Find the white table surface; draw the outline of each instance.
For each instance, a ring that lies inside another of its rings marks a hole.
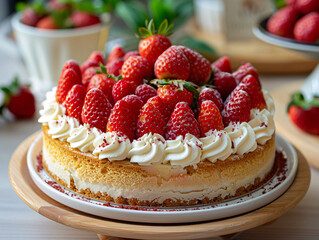
[[[93,233],[75,229],[59,224],[40,215],[27,206],[15,193],[10,184],[8,174],[8,164],[12,154],[16,147],[29,135],[40,129],[40,124],[38,124],[35,116],[34,120],[12,121],[4,121],[0,119],[0,191],[2,195],[0,198],[0,239],[78,239],[98,239],[96,235]],[[243,232],[237,239],[319,239],[319,171],[312,168],[311,171],[312,176],[310,188],[306,196],[296,207],[272,224]],[[271,77],[262,77],[263,87],[266,89],[271,90],[285,83],[302,79],[302,77],[277,76]]]

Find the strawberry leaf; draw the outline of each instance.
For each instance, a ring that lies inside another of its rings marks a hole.
[[[319,107],[319,97],[315,97],[310,101],[308,101],[306,100],[301,92],[296,92],[298,93],[293,94],[291,100],[288,105],[287,108],[287,112],[288,112],[291,105],[295,105],[295,106],[303,108],[305,110],[306,110],[312,107]]]

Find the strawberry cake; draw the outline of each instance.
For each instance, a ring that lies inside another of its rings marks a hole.
[[[251,64],[245,63],[232,73],[229,57],[222,57],[212,64],[200,54],[193,50],[184,46],[173,46],[167,36],[170,28],[165,21],[154,35],[151,21],[149,28],[145,28],[137,51],[125,53],[121,46],[114,47],[106,60],[100,52],[93,52],[88,60],[80,66],[73,60],[67,61],[63,67],[58,85],[47,93],[39,118],[43,132],[43,164],[47,172],[60,184],[72,190],[92,198],[120,204],[168,207],[202,204],[220,201],[249,192],[262,182],[272,170],[275,158],[275,128],[273,119],[274,109],[273,101],[267,92],[262,90],[257,71]]]

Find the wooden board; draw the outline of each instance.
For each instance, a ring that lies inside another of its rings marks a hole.
[[[189,34],[205,42],[214,48],[220,56],[226,55],[230,57],[234,71],[243,62],[250,62],[256,67],[261,74],[294,74],[309,73],[314,69],[317,64],[317,61],[311,59],[297,52],[272,45],[261,41],[256,38],[256,39],[244,41],[235,41],[227,42],[223,36],[219,34],[214,34],[203,32],[196,24],[195,20],[191,19],[188,23],[185,29]],[[216,58],[216,56],[207,56],[213,62]]]
[[[133,223],[114,220],[93,216],[67,207],[53,200],[36,187],[29,174],[26,163],[26,156],[28,148],[38,133],[31,136],[21,143],[14,153],[10,161],[9,168],[9,174],[11,183],[15,191],[24,202],[34,210],[44,216],[52,220],[68,226],[97,233],[101,239],[136,238],[141,239],[191,239],[206,238],[225,235],[232,236],[236,233],[272,222],[295,206],[303,198],[307,191],[310,183],[310,169],[303,155],[298,150],[299,164],[295,180],[287,192],[277,199],[264,207],[240,216],[214,221],[202,222],[203,223],[173,224],[166,225],[162,224],[153,224]]]
[[[319,169],[319,136],[315,135],[308,134],[301,130],[290,121],[287,111],[287,105],[290,100],[292,94],[299,91],[304,81],[299,81],[297,82],[289,83],[271,92],[271,94],[275,102],[275,109],[276,107],[275,116],[276,130],[293,144],[298,147],[303,154],[311,165]]]

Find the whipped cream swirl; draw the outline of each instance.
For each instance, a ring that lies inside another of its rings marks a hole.
[[[49,127],[48,134],[52,135],[53,140],[54,139],[58,139],[62,141],[66,141],[70,134],[73,129],[79,127],[79,123],[77,119],[63,115],[59,115],[57,120],[53,120],[49,121],[48,125]]]
[[[178,136],[175,140],[170,140],[166,141],[167,145],[166,149],[165,150],[165,154],[166,154],[163,162],[164,164],[170,162],[171,165],[178,165],[183,167],[187,166],[192,165],[196,168],[196,164],[200,162],[201,153],[201,149],[202,143],[196,137],[191,134],[187,133],[184,138],[184,140],[182,136]]]
[[[79,127],[72,130],[70,134],[70,136],[67,140],[72,148],[78,148],[80,151],[85,152],[92,152],[94,151],[94,147],[93,142],[97,137],[101,135],[101,131],[96,128],[92,128],[87,124],[83,124],[85,125],[80,125]]]
[[[264,98],[266,102],[267,108],[271,115],[274,116],[275,110],[275,105],[273,100],[271,96],[268,91],[263,89],[262,91],[263,93]]]
[[[130,161],[134,163],[138,163],[140,165],[148,165],[156,163],[161,163],[163,159],[164,155],[164,150],[166,146],[166,144],[165,140],[160,134],[156,134],[148,133],[149,134],[145,134],[140,138],[138,139],[133,141],[132,145],[132,149],[128,152],[128,157],[132,159]]]
[[[215,131],[210,130],[207,135],[209,136],[203,138],[199,138],[202,143],[202,153],[201,160],[205,160],[206,159],[212,162],[213,163],[217,161],[218,160],[224,160],[228,158],[232,153],[232,145],[231,140],[229,136],[226,131],[222,130],[221,131],[213,130]]]
[[[236,154],[242,155],[245,153],[251,152],[255,150],[257,148],[257,144],[254,131],[250,125],[246,122],[242,122],[244,123],[231,123],[227,128],[226,126],[225,131],[228,133],[233,145],[233,154],[238,153]]]
[[[255,134],[257,143],[264,145],[272,136],[275,130],[275,126],[273,118],[270,112],[266,109],[264,109],[261,111],[258,109],[252,109],[250,115],[251,113],[251,119],[248,123],[253,129]]]
[[[131,148],[131,143],[129,139],[120,135],[115,132],[106,132],[108,133],[103,133],[94,140],[93,144],[95,148],[93,152],[93,154],[98,156],[100,160],[101,159],[105,159],[106,158],[111,161],[115,161],[122,160],[126,159]]]
[[[66,110],[63,106],[56,102],[51,102],[53,103],[47,103],[44,105],[44,109],[40,110],[40,114],[41,116],[38,121],[38,122],[43,124],[44,125],[48,125],[48,121],[49,122],[52,120],[58,120],[58,117],[65,114]]]

